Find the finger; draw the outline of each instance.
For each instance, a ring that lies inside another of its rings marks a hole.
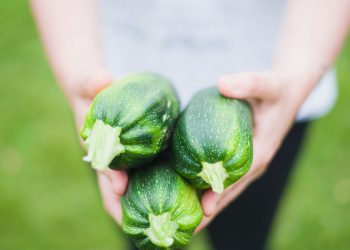
[[[231,203],[240,195],[243,193],[243,192],[247,187],[251,181],[250,182],[250,178],[245,178],[244,180],[238,183],[234,186],[235,187],[228,190],[228,191],[223,198],[219,201],[217,205],[216,213],[215,215],[217,214],[224,209]]]
[[[99,172],[107,178],[108,178],[111,184],[111,186],[116,195],[122,196],[126,192],[128,181],[128,177],[126,172],[124,171],[115,170],[109,169],[105,169]]]
[[[204,228],[212,221],[213,217],[209,216],[211,217],[203,216],[202,220],[198,227],[195,229],[195,233],[199,233]]]
[[[270,154],[268,151],[266,143],[262,143],[262,141],[257,138],[254,143],[254,152],[253,161],[251,166],[247,174],[254,177],[254,179],[262,175],[265,171],[270,160]]]
[[[213,214],[214,214],[217,204],[217,203],[220,198],[220,194],[218,194],[210,190],[207,190],[203,195],[201,200],[203,211],[206,216],[210,216]]]
[[[96,96],[99,92],[110,85],[112,84],[113,78],[111,74],[105,70],[100,70],[96,72],[89,78],[88,77],[86,84],[85,83],[82,87],[83,95],[84,96],[91,99]]]
[[[264,173],[268,166],[270,162],[280,145],[281,141],[278,140],[280,132],[280,126],[275,127],[275,124],[281,124],[281,122],[276,120],[275,116],[271,116],[265,112],[264,116],[257,114],[255,117],[257,121],[257,126],[254,127],[253,150],[254,153],[252,165],[248,173],[254,175],[255,178],[259,177]]]
[[[112,218],[120,224],[122,223],[122,211],[120,201],[120,196],[116,195],[112,188],[111,183],[108,178],[104,175],[102,174],[98,174],[98,181],[103,202],[104,206],[106,210],[112,217]]]
[[[274,99],[277,95],[277,84],[271,79],[270,79],[266,73],[239,73],[239,74],[223,76],[219,78],[217,82],[219,91],[224,95],[231,98],[246,99],[252,98],[263,99]]]
[[[222,200],[226,197],[225,196],[231,192],[231,190],[233,190],[239,185],[240,185],[241,182],[245,181],[246,176],[247,174],[245,175],[239,179],[239,180],[232,184],[223,191],[225,192],[221,193],[221,194],[218,200],[217,199],[217,204],[215,205],[218,205],[221,201]]]
[[[245,178],[242,177],[239,181],[235,183],[228,188],[221,194],[217,194],[209,190],[205,192],[202,198],[202,204],[204,215],[200,225],[196,228],[195,232],[198,233],[212,221],[218,213],[222,210],[236,198],[241,194],[248,185],[249,182],[247,177]]]

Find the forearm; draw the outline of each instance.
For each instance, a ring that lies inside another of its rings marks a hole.
[[[350,1],[346,0],[289,0],[287,6],[285,19],[282,27],[273,69],[284,77],[292,80],[293,88],[300,99],[298,105],[300,105],[322,77],[326,70],[330,68],[334,61],[346,37],[349,28],[350,20]]]
[[[49,0],[31,0],[31,4],[43,43],[51,65],[56,76],[60,84],[65,91],[70,91],[75,83],[82,80],[81,77],[87,77],[87,75],[104,68],[100,43],[100,38],[98,26],[98,21],[97,4],[95,0]]]

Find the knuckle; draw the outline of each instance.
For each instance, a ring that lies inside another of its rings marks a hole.
[[[255,179],[255,180],[259,178],[265,173],[266,169],[266,168],[261,167],[259,168],[258,168],[254,171],[253,175],[253,179]]]
[[[249,91],[251,91],[253,93],[260,93],[262,88],[264,87],[265,79],[266,78],[262,75],[257,73],[253,73],[252,77],[252,81],[250,85],[249,86]]]
[[[260,169],[265,169],[267,166],[269,162],[269,157],[266,157],[262,158],[260,165]]]
[[[252,171],[252,175],[254,179],[260,178],[263,174],[264,175],[268,168],[269,163],[270,161],[270,157],[266,156],[265,156],[260,159],[259,158],[259,162],[256,168]]]
[[[264,78],[266,78],[262,75],[257,73],[254,73],[252,77],[253,77],[254,84],[255,83],[258,85],[264,82]]]
[[[262,165],[259,172],[259,176],[262,176],[267,170],[267,165]]]
[[[264,154],[264,155],[261,160],[260,163],[261,166],[265,168],[267,168],[267,167],[271,161],[272,157],[273,157],[274,151],[272,150],[267,150]]]
[[[259,87],[257,83],[255,82],[254,82],[248,86],[248,88],[249,92],[254,93],[260,92],[259,91]]]

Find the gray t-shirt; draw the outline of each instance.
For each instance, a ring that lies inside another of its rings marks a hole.
[[[217,78],[222,75],[241,72],[266,70],[270,68],[273,60],[279,28],[282,19],[285,1],[281,0],[166,0],[102,0],[100,4],[103,41],[108,64],[112,72],[119,78],[127,74],[143,71],[150,71],[162,74],[174,81],[184,107],[195,93],[201,89],[211,86],[215,86]],[[337,96],[337,90],[335,73],[331,70],[324,77],[305,102],[298,114],[298,120],[310,119],[324,115],[332,108]]]

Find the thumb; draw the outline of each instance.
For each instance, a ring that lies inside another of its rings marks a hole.
[[[204,214],[208,217],[212,216],[215,212],[217,205],[218,202],[221,196],[218,194],[210,190],[207,190],[203,195],[201,199],[202,206]]]
[[[219,78],[217,82],[218,88],[221,94],[228,97],[232,98],[245,99],[249,98],[262,99],[273,99],[276,97],[277,93],[276,85],[274,79],[266,73],[238,73],[240,74],[229,75],[223,76]]]

